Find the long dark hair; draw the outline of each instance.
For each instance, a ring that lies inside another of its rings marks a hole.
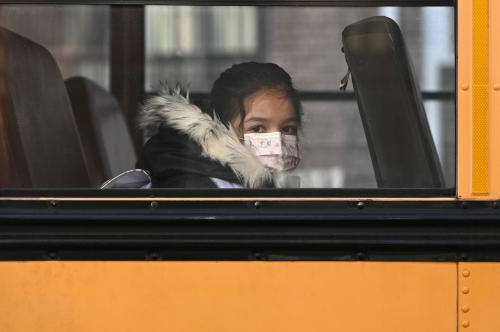
[[[301,125],[302,109],[299,97],[297,92],[293,85],[290,75],[281,67],[273,63],[244,62],[244,63],[236,64],[222,73],[214,83],[211,91],[209,104],[205,111],[211,115],[215,113],[224,124],[228,125],[240,115],[243,120],[245,117],[245,111],[243,102],[244,98],[262,89],[280,89],[291,99],[296,115],[299,126]]]

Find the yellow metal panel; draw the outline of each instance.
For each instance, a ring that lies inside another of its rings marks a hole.
[[[474,122],[473,127],[474,134],[473,139],[473,166],[472,193],[475,195],[487,196],[489,193],[489,129],[488,103],[489,94],[487,85],[474,85],[473,98],[474,111],[473,122]]]
[[[480,195],[487,195],[489,192],[489,86],[489,0],[474,0],[473,5],[473,55],[474,59],[473,66],[473,104],[474,108],[473,115],[473,171],[472,188],[473,194]]]
[[[486,0],[458,0],[458,82],[458,126],[457,149],[457,186],[459,198],[464,199],[496,200],[500,198],[500,131],[500,64],[498,60],[500,56],[500,1]]]
[[[499,299],[500,299],[500,263],[460,263],[458,267],[459,289],[459,331],[464,332],[496,332],[500,331]]]
[[[489,192],[489,181],[490,177],[489,170],[489,96],[489,10],[489,0],[474,0],[473,15],[473,50],[474,61],[473,66],[473,80],[474,84],[473,91],[474,110],[473,121],[474,140],[473,141],[473,156],[472,193],[478,195],[487,195]]]
[[[2,262],[0,266],[0,332],[127,331],[302,331],[360,331],[451,332],[457,330],[456,293],[457,272],[455,263],[300,262]]]
[[[489,48],[490,52],[490,73],[489,77],[490,83],[490,93],[489,97],[490,103],[490,122],[491,126],[490,135],[490,145],[491,149],[490,160],[490,168],[491,190],[493,197],[499,199],[500,197],[500,110],[500,1],[495,0],[490,2],[490,44]]]
[[[489,0],[473,0],[473,45],[474,49],[473,78],[474,85],[487,85],[489,82],[489,55]]]
[[[458,59],[457,68],[458,72],[457,111],[457,189],[459,198],[470,199],[472,190],[472,182],[471,178],[472,170],[472,113],[473,113],[471,88],[472,82],[472,30],[473,22],[472,15],[473,9],[472,0],[461,0],[457,2],[458,7],[457,28],[458,28],[457,37],[458,42],[457,49]]]

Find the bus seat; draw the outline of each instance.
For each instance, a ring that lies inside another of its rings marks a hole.
[[[347,26],[342,33],[343,48],[348,66],[353,79],[353,84],[375,172],[377,183],[380,188],[441,188],[445,185],[440,162],[433,140],[427,119],[418,82],[414,74],[413,67],[402,33],[396,22],[386,17],[380,16],[365,19]],[[348,78],[347,74],[340,87],[344,88]]]
[[[96,83],[84,77],[73,77],[66,80],[66,87],[69,95],[88,164],[91,186],[98,187],[103,184],[106,180],[134,167],[136,156],[131,137],[125,117],[116,99],[107,91]]]
[[[140,169],[133,169],[124,172],[108,180],[103,184],[101,185],[100,189],[150,189],[152,185],[152,181],[150,175],[147,171]]]
[[[88,187],[89,181],[86,164],[73,114],[62,76],[54,59],[48,50],[32,41],[0,26],[0,188],[24,188],[28,187],[49,188]]]

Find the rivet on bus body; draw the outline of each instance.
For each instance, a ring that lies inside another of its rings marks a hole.
[[[160,260],[160,255],[158,253],[154,252],[152,253],[150,253],[146,258],[146,259],[155,260]]]
[[[356,256],[357,260],[365,260],[366,258],[366,254],[363,252],[359,252],[355,254],[357,255]]]
[[[465,305],[464,304],[461,308],[462,312],[466,313],[469,312],[470,309],[469,306]]]
[[[470,291],[471,290],[467,287],[463,287],[462,289],[462,293],[464,294],[468,294]]]
[[[469,85],[468,83],[464,83],[461,85],[461,89],[464,91],[470,90],[469,89]]]
[[[493,84],[493,88],[495,91],[499,91],[500,89],[500,83],[495,83]]]
[[[469,277],[470,275],[470,271],[468,270],[463,270],[462,274],[464,278],[465,277]]]
[[[463,321],[462,322],[462,327],[466,328],[470,326],[470,322],[466,320],[465,320]]]

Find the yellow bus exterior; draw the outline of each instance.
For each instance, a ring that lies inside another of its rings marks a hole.
[[[0,332],[97,331],[414,331],[470,331],[491,332],[500,330],[500,317],[497,313],[500,294],[500,262],[344,262],[329,261],[317,262],[286,262],[160,261],[156,262],[116,261],[5,261],[0,263]],[[382,198],[359,197],[351,200],[412,201],[428,201],[465,200],[494,201],[500,199],[500,65],[500,2],[495,0],[457,0],[458,49],[457,112],[457,196],[445,198]],[[341,198],[309,198],[308,201],[345,200]],[[157,198],[158,201],[184,201],[188,198]],[[2,200],[33,200],[33,198],[3,197]],[[58,200],[83,200],[76,198],[58,198]],[[116,198],[104,198],[100,200],[120,200]],[[47,197],[38,200],[51,200],[55,198]]]

